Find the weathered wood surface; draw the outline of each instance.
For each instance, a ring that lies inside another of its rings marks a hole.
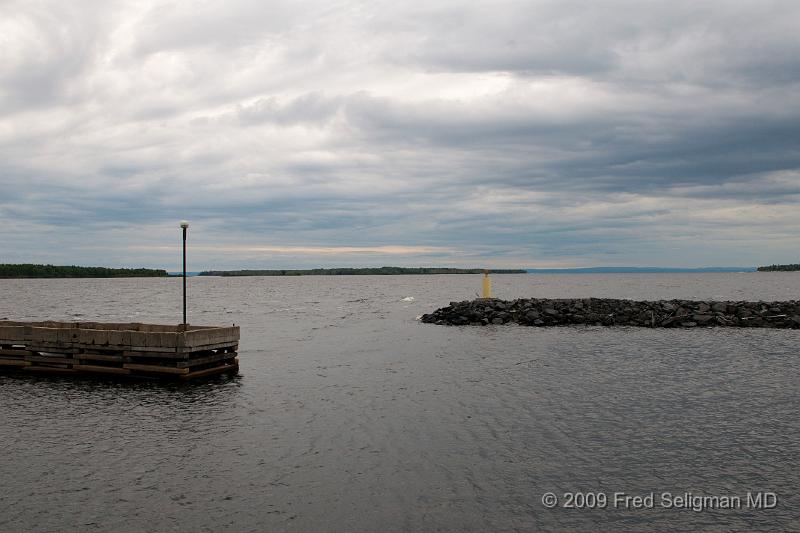
[[[184,379],[238,370],[237,350],[240,333],[238,326],[229,327],[168,325],[133,323],[60,322],[47,321],[38,322],[0,321],[0,368],[20,368],[24,370],[42,371],[113,374],[143,377],[175,377]]]
[[[25,361],[24,359],[8,359],[0,358],[0,366],[13,366],[17,367],[29,366],[33,364],[29,361]]]
[[[233,369],[238,369],[238,359],[234,359],[230,364],[217,367],[213,367],[202,370],[195,371],[184,375],[180,378],[186,380],[196,378],[205,377],[230,371]]]
[[[128,369],[115,367],[95,365],[88,365],[76,364],[78,365],[73,365],[72,369],[88,372],[101,373],[120,374],[129,375],[132,371]]]
[[[224,327],[196,326],[189,325],[184,331],[183,326],[155,325],[135,323],[125,324],[102,324],[94,322],[35,322],[29,323],[6,321],[0,321],[0,344],[33,344],[43,347],[71,347],[86,348],[105,347],[141,351],[187,352],[238,344],[239,334],[239,326]]]
[[[187,374],[191,370],[188,368],[182,368],[172,367],[165,365],[139,364],[125,363],[122,368],[133,370],[137,370],[149,372],[156,372],[178,374]]]

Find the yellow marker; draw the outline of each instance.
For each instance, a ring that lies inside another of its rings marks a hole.
[[[489,270],[484,270],[483,287],[483,298],[492,298],[491,293],[491,281],[489,277]]]

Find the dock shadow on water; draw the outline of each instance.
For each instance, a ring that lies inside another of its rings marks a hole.
[[[720,530],[769,531],[797,529],[800,435],[796,330],[715,328],[703,330],[584,326],[534,328],[504,325],[440,327],[421,323],[414,318],[453,301],[472,299],[481,275],[332,278],[210,278],[189,280],[189,301],[206,323],[241,325],[240,373],[184,384],[0,375],[0,438],[5,456],[0,465],[0,531],[565,531]],[[0,317],[29,320],[60,319],[80,314],[82,319],[176,323],[181,289],[177,280],[1,280]],[[800,294],[800,282],[778,275],[503,276],[493,280],[499,298],[614,298],[640,300],[780,300],[784,294]],[[542,496],[579,492],[607,494],[744,495],[749,491],[774,491],[779,501],[774,509],[583,509],[545,508]]]

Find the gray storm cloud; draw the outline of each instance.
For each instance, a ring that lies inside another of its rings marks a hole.
[[[175,267],[176,220],[191,219],[197,268],[406,264],[514,266],[651,265],[749,265],[796,260],[800,190],[800,4],[792,1],[644,2],[303,2],[224,1],[220,2],[0,2],[0,210],[2,262],[47,262]]]

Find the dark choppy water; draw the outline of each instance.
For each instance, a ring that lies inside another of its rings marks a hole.
[[[0,375],[0,531],[409,531],[660,530],[755,531],[800,530],[800,451],[798,331],[730,329],[698,330],[492,327],[462,328],[421,325],[414,317],[455,300],[472,298],[480,288],[480,276],[190,278],[190,322],[242,325],[241,375],[184,386]],[[180,322],[180,279],[134,279],[130,280],[0,280],[0,318]],[[754,274],[652,275],[494,276],[495,294],[500,297],[583,297],[731,299],[788,299],[800,297],[800,274]],[[547,492],[588,491],[637,495],[662,492],[744,496],[749,491],[773,491],[780,497],[777,508],[766,510],[611,509],[589,510],[544,509],[540,498]]]

